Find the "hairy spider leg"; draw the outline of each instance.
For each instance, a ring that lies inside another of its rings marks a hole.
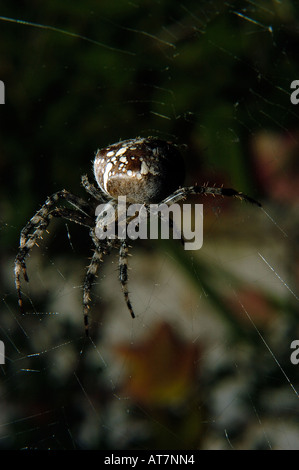
[[[103,256],[110,254],[110,249],[119,243],[119,240],[105,240],[105,246],[102,240],[100,245],[93,230],[91,230],[91,235],[96,247],[87,271],[84,282],[83,295],[83,316],[86,336],[89,336],[89,320],[90,296],[91,290],[99,269],[100,264],[103,260]],[[130,313],[132,318],[136,318],[129,297],[128,287],[127,289],[128,276],[127,272],[128,268],[127,264],[128,252],[128,243],[124,240],[120,243],[119,256],[119,278],[122,288],[126,304]]]
[[[221,188],[205,186],[192,186],[188,187],[180,188],[172,194],[164,199],[161,203],[169,204],[167,205],[176,203],[190,195],[201,194],[206,194],[206,195],[210,194],[216,196],[234,197],[243,200],[261,207],[261,204],[257,201],[249,196],[241,192],[235,190],[231,188]]]
[[[49,214],[49,217],[61,218],[66,219],[77,224],[85,226],[89,228],[92,228],[94,224],[94,218],[79,212],[76,210],[68,208],[64,208],[62,207],[60,208],[56,208],[52,210]]]
[[[107,200],[103,197],[103,193],[98,189],[91,183],[89,181],[87,175],[83,175],[81,178],[81,183],[84,188],[86,191],[88,193],[95,199],[102,202],[104,202]]]
[[[128,243],[124,240],[123,240],[120,245],[119,254],[119,278],[124,296],[127,306],[132,318],[135,318],[135,316],[130,299],[129,298],[129,294],[127,285],[128,283]]]
[[[93,284],[97,276],[100,264],[102,262],[104,254],[108,254],[107,250],[99,245],[95,249],[89,265],[87,271],[84,282],[83,293],[83,316],[86,336],[89,336],[89,323],[88,314],[90,306],[89,306],[91,298],[90,295]]]
[[[25,259],[39,238],[42,238],[42,234],[49,224],[52,217],[62,217],[80,224],[90,227],[93,221],[90,215],[86,213],[86,209],[90,210],[88,204],[82,199],[73,195],[65,190],[62,190],[54,194],[48,198],[43,206],[35,214],[21,231],[19,250],[15,260],[15,283],[18,296],[18,301],[21,312],[23,313],[23,304],[21,290],[21,283],[20,278],[22,272],[25,281],[28,282],[29,280],[26,267]],[[61,208],[53,207],[60,199],[64,199],[74,206],[76,210],[65,208]]]

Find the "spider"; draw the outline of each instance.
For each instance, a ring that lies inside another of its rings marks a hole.
[[[119,248],[119,278],[126,304],[131,316],[135,317],[127,286],[128,276],[127,262],[129,245],[127,239],[113,238],[99,239],[96,234],[97,228],[102,224],[101,215],[95,216],[95,209],[98,204],[110,202],[116,208],[118,196],[126,196],[127,203],[143,204],[146,208],[152,203],[158,203],[171,205],[185,199],[188,195],[199,194],[236,197],[261,207],[261,204],[243,193],[230,188],[201,186],[182,187],[184,179],[184,162],[177,146],[170,142],[153,137],[137,138],[123,141],[113,144],[97,151],[93,163],[93,171],[97,186],[90,183],[86,175],[82,176],[81,183],[91,198],[88,202],[66,190],[59,191],[50,196],[21,231],[19,248],[15,263],[15,280],[20,310],[24,314],[21,290],[21,276],[22,272],[25,281],[29,282],[25,260],[30,251],[47,228],[51,219],[56,217],[65,219],[87,227],[94,246],[94,251],[85,278],[83,288],[83,314],[85,330],[87,337],[89,329],[88,315],[91,289],[97,275],[99,267],[104,255],[108,255],[113,247]],[[66,201],[72,207],[61,207],[56,205],[61,201]]]

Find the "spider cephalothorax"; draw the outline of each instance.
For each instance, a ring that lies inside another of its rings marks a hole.
[[[94,161],[94,174],[98,188],[91,184],[85,175],[82,178],[82,184],[88,194],[92,196],[92,201],[87,202],[65,190],[59,191],[48,198],[44,204],[36,213],[21,231],[19,250],[15,262],[15,278],[20,308],[23,312],[20,278],[22,271],[25,280],[28,281],[25,260],[28,254],[47,227],[52,217],[60,217],[88,227],[95,249],[86,273],[83,290],[83,311],[85,328],[88,335],[88,314],[91,288],[97,274],[100,263],[104,255],[109,253],[112,247],[119,247],[119,277],[127,306],[133,318],[134,314],[127,288],[127,268],[128,240],[116,237],[100,239],[97,235],[97,228],[101,223],[102,213],[95,215],[95,210],[98,204],[111,202],[115,204],[118,197],[125,196],[128,204],[133,203],[141,204],[146,207],[153,203],[158,203],[170,205],[184,199],[191,194],[210,194],[214,195],[236,197],[260,206],[258,202],[246,195],[233,189],[210,187],[206,185],[200,186],[182,187],[185,171],[183,159],[176,145],[160,139],[152,137],[142,138],[137,138],[116,143],[97,151]],[[56,204],[63,200],[67,201],[72,207],[60,207]]]

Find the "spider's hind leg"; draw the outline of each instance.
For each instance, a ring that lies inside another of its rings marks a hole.
[[[119,278],[124,296],[126,304],[130,313],[132,318],[135,318],[135,316],[130,299],[129,298],[129,294],[127,285],[128,279],[128,244],[125,240],[121,242],[119,253]]]

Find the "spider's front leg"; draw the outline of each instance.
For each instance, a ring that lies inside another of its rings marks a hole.
[[[95,199],[98,201],[103,202],[105,201],[105,198],[103,197],[103,193],[98,189],[91,183],[89,181],[87,175],[83,175],[81,178],[81,183],[84,188],[86,191],[88,193]]]
[[[73,195],[65,190],[62,190],[49,197],[41,208],[35,214],[21,231],[19,250],[15,260],[15,281],[18,297],[18,301],[21,312],[23,313],[23,304],[21,292],[21,274],[23,274],[24,280],[28,282],[28,278],[25,260],[31,250],[48,226],[52,217],[61,217],[75,222],[90,227],[93,222],[90,212],[89,205],[82,199]],[[61,199],[65,200],[75,207],[75,210],[67,208],[59,208],[55,207],[56,203]]]
[[[190,195],[196,195],[201,194],[226,197],[234,197],[251,203],[261,207],[260,203],[251,197],[243,193],[231,188],[215,187],[210,187],[206,185],[202,186],[195,186],[180,188],[161,202],[166,204],[171,205],[185,199]]]

